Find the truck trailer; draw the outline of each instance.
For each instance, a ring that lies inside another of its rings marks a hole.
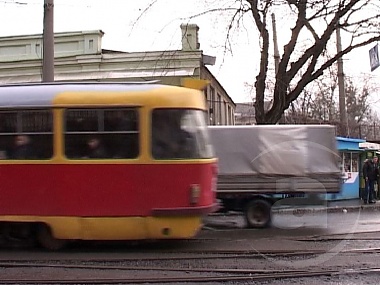
[[[325,125],[248,125],[246,126],[209,126],[209,132],[218,162],[217,197],[221,203],[221,209],[225,211],[240,211],[244,213],[248,227],[255,228],[267,227],[271,221],[271,209],[275,202],[284,197],[298,197],[304,195],[339,193],[341,188],[342,177],[340,165],[340,159],[336,145],[335,126]]]

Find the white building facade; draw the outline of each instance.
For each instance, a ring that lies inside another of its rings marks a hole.
[[[117,81],[122,82],[159,80],[162,84],[181,85],[182,80],[186,78],[204,79],[209,80],[210,83],[205,91],[205,99],[208,105],[209,125],[234,125],[234,113],[236,105],[221,85],[208,69],[206,65],[213,65],[216,58],[202,54],[198,40],[198,26],[191,24],[181,25],[182,35],[182,50],[139,52],[124,52],[102,49],[102,38],[104,33],[100,30],[78,32],[56,33],[54,37],[54,81]],[[42,82],[42,75],[43,39],[41,34],[20,36],[0,37],[0,84]]]

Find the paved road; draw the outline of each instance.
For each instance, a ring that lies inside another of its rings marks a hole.
[[[199,236],[206,238],[214,238],[219,240],[235,238],[240,240],[243,238],[250,240],[250,244],[254,244],[256,249],[260,250],[281,249],[281,247],[292,249],[294,245],[297,248],[304,246],[307,250],[308,244],[301,244],[297,241],[304,240],[326,240],[339,242],[355,239],[356,243],[350,246],[367,247],[370,245],[380,247],[380,212],[376,209],[371,210],[361,210],[349,212],[337,212],[329,213],[326,211],[306,212],[302,213],[289,211],[288,213],[273,214],[271,227],[264,229],[246,229],[245,224],[244,217],[240,215],[219,215],[209,216],[206,220],[206,226]],[[235,245],[239,244],[238,240]],[[361,244],[358,240],[362,240]]]
[[[95,243],[79,244],[62,252],[46,252],[35,249],[23,250],[0,250],[0,262],[11,262],[10,266],[5,265],[0,274],[0,278],[33,278],[38,275],[48,276],[79,277],[96,276],[100,278],[122,276],[139,276],[149,271],[149,276],[165,277],[170,276],[186,276],[199,273],[190,271],[195,268],[206,270],[199,275],[218,275],[217,269],[233,269],[268,271],[273,272],[291,270],[310,272],[333,270],[341,272],[379,267],[380,261],[380,213],[376,208],[359,210],[343,212],[343,210],[331,212],[325,211],[286,211],[274,214],[272,227],[265,229],[246,229],[242,215],[214,215],[207,217],[205,226],[195,239],[177,242],[172,241],[135,246],[128,243],[104,244]],[[361,272],[353,274],[325,274],[315,277],[271,279],[265,282],[227,282],[223,284],[355,284],[377,284],[380,279],[380,272]],[[84,268],[86,264],[101,266],[108,265],[117,266],[119,270]],[[34,262],[52,264],[53,267],[33,267],[22,265]],[[189,272],[183,273],[159,268],[189,268]],[[79,268],[54,267],[57,263],[72,266],[83,266]],[[21,263],[20,267],[14,267],[15,263]],[[217,253],[218,258],[209,258]],[[133,270],[122,268],[137,267]]]
[[[297,229],[319,229],[326,234],[343,234],[355,232],[356,233],[374,231],[380,231],[380,212],[376,211],[358,211],[356,212],[337,212],[333,213],[321,212],[297,214],[278,214],[273,216],[273,228],[280,229],[287,229],[297,231]]]
[[[357,232],[380,231],[380,208],[364,208],[358,207],[349,209],[342,207],[332,210],[330,209],[294,209],[286,209],[282,211],[275,211],[272,215],[272,224],[270,228],[266,229],[260,229],[261,234],[276,235],[276,233],[283,234],[284,231],[290,231],[295,235],[305,234],[305,231],[316,231],[322,234],[337,234]],[[245,224],[244,217],[238,213],[233,214],[218,214],[212,215],[206,218],[206,227],[226,228],[244,228]]]

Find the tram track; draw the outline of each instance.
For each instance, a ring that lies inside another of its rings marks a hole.
[[[307,249],[289,250],[273,249],[257,250],[253,248],[249,249],[238,249],[214,248],[189,250],[184,248],[175,250],[166,248],[137,251],[133,250],[122,252],[112,249],[103,254],[104,249],[89,255],[85,250],[82,254],[74,249],[60,252],[46,254],[29,251],[11,259],[0,261],[0,267],[1,277],[0,284],[114,284],[162,284],[189,283],[193,284],[216,283],[234,284],[269,281],[276,279],[283,279],[298,278],[303,282],[309,278],[316,278],[324,276],[331,278],[339,278],[344,275],[365,276],[369,278],[377,278],[380,271],[380,267],[355,267],[354,263],[337,265],[321,268],[279,268],[271,261],[275,260],[298,261],[307,260],[326,253],[335,255],[336,252],[342,259],[349,259],[367,256],[367,260],[373,260],[371,254],[379,255],[380,247],[369,248],[365,246],[360,248],[340,250],[328,249]]]
[[[372,268],[347,269],[339,270],[327,270],[305,271],[294,270],[282,271],[268,271],[266,270],[259,273],[257,270],[247,272],[243,274],[226,275],[218,276],[198,276],[200,275],[181,277],[150,277],[144,276],[137,278],[127,278],[123,277],[119,278],[77,278],[73,279],[65,278],[66,279],[48,278],[41,279],[35,278],[10,278],[0,280],[0,284],[143,284],[171,283],[186,282],[198,283],[213,282],[224,282],[251,281],[263,281],[276,279],[303,278],[325,276],[353,275],[362,274],[380,274],[380,267],[374,267]]]
[[[277,257],[300,256],[308,256],[328,253],[351,254],[375,254],[380,253],[380,248],[372,248],[368,248],[350,249],[337,251],[325,249],[311,250],[251,250],[247,251],[235,250],[222,250],[190,251],[165,252],[165,256],[155,257],[149,256],[131,257],[125,256],[121,257],[103,258],[79,258],[60,260],[49,259],[49,263],[42,263],[35,259],[18,259],[3,261],[0,260],[0,267],[28,267],[32,266],[41,267],[74,267],[77,265],[69,264],[64,264],[70,262],[75,263],[82,262],[89,263],[106,262],[115,263],[139,261],[140,262],[167,261],[198,260],[229,259],[240,258],[238,259],[248,258],[246,259],[265,257]],[[81,268],[87,266],[91,266],[89,265],[80,265]],[[116,269],[120,269],[118,266]]]
[[[292,252],[279,251],[253,252],[249,253],[228,255],[224,254],[210,256],[200,255],[190,255],[157,257],[133,257],[93,259],[85,259],[79,258],[67,260],[57,260],[51,259],[48,263],[37,260],[18,260],[0,261],[0,268],[21,268],[25,269],[36,268],[65,269],[96,270],[148,271],[187,272],[208,272],[250,274],[265,273],[266,271],[261,269],[257,270],[236,268],[199,268],[195,266],[190,267],[188,262],[186,267],[152,266],[143,265],[145,264],[165,262],[164,265],[171,261],[175,262],[182,261],[188,261],[230,259],[239,259],[239,261],[246,259],[254,259],[266,257],[275,258],[301,256],[308,258],[312,255],[327,253],[326,251],[316,250],[308,251],[290,251]],[[380,248],[364,248],[360,249],[338,251],[340,254],[379,254]],[[134,263],[139,265],[130,265]],[[267,272],[275,272],[271,270]]]

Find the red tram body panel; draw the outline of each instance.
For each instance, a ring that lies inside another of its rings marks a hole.
[[[167,215],[203,214],[211,211],[215,201],[215,193],[212,189],[211,183],[214,172],[214,163],[198,165],[187,164],[119,165],[107,164],[69,165],[61,164],[51,165],[28,164],[16,165],[0,165],[0,177],[2,193],[0,200],[0,215],[66,216],[87,217],[115,217],[154,216],[154,212],[161,210]],[[195,205],[190,204],[190,191],[192,185],[199,185],[200,191],[199,199]]]

